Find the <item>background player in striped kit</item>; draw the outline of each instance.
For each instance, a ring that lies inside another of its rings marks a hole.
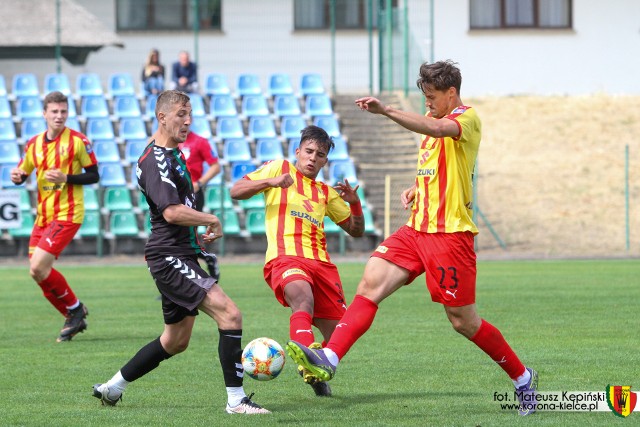
[[[315,341],[312,324],[318,328],[327,342],[346,308],[340,277],[336,267],[330,260],[326,245],[326,236],[324,230],[324,217],[328,216],[345,231],[355,237],[363,236],[364,220],[361,203],[356,192],[358,187],[352,188],[347,181],[337,184],[335,189],[315,179],[327,162],[327,155],[334,145],[326,131],[316,126],[308,126],[302,130],[300,146],[296,150],[296,166],[285,160],[277,160],[265,163],[262,167],[237,181],[231,189],[231,197],[238,199],[246,199],[263,192],[265,198],[266,222],[268,244],[264,270],[264,279],[273,290],[278,301],[292,310],[290,321],[290,338],[309,345],[320,347]],[[312,386],[317,395],[326,396],[332,394],[327,383],[301,370],[302,378]]]
[[[21,185],[33,170],[37,170],[36,176],[38,193],[37,215],[29,243],[30,275],[39,284],[47,300],[66,318],[57,342],[69,341],[77,334],[87,328],[86,317],[89,311],[76,296],[63,275],[53,267],[54,262],[71,241],[81,225],[84,217],[84,203],[82,186],[97,183],[99,179],[97,162],[90,143],[85,135],[66,127],[66,122],[69,113],[67,96],[57,91],[46,94],[43,102],[44,114],[48,130],[33,137],[27,142],[24,155],[17,167],[11,171],[11,180],[16,184]]]

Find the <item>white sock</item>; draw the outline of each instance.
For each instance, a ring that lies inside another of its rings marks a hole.
[[[118,371],[107,383],[107,387],[117,393],[122,394],[129,383],[129,382],[124,379],[120,371]]]
[[[72,310],[78,307],[79,307],[80,303],[80,302],[78,299],[73,305],[65,307],[69,310]]]
[[[515,387],[517,388],[521,387],[525,385],[530,381],[531,377],[531,375],[529,371],[525,368],[525,370],[523,374],[519,376],[516,380],[512,380],[514,384]]]
[[[228,395],[228,406],[233,407],[238,406],[243,398],[247,396],[242,386],[240,387],[225,387]]]
[[[339,359],[336,353],[332,350],[328,348],[324,348],[323,350],[325,354],[332,365],[337,366],[339,362]]]

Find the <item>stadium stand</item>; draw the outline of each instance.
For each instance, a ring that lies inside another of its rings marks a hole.
[[[17,141],[17,136],[15,130],[15,126],[13,120],[10,118],[0,118],[0,141]]]
[[[280,134],[283,139],[287,140],[291,138],[299,138],[301,130],[307,125],[305,118],[300,115],[298,116],[287,116],[282,118],[280,122]]]
[[[81,101],[81,106],[80,115],[85,119],[102,118],[106,118],[110,117],[108,104],[106,98],[101,95],[89,95],[83,97]]]
[[[243,117],[248,118],[260,116],[268,116],[270,114],[266,98],[262,95],[247,95],[242,98],[241,105],[241,113]]]
[[[313,120],[313,124],[323,129],[328,133],[330,137],[337,137],[341,136],[340,125],[337,118],[333,115],[326,116],[316,116]]]
[[[267,94],[271,97],[279,95],[293,95],[294,91],[292,83],[289,75],[285,73],[274,73],[269,77],[269,81],[267,90]]]
[[[110,140],[115,139],[115,135],[112,122],[109,118],[103,117],[96,118],[88,118],[86,125],[86,135],[90,141],[101,140]],[[45,127],[46,129],[46,122]]]
[[[232,138],[244,138],[245,134],[244,133],[242,122],[238,117],[220,117],[216,123],[216,139],[220,141]],[[193,122],[192,124],[192,131],[193,129]]]
[[[346,160],[351,159],[348,152],[348,148],[346,139],[342,136],[336,136],[332,138],[334,145],[334,149],[329,152],[328,157],[329,161],[340,160]]]
[[[123,166],[118,162],[113,162],[111,163],[99,163],[98,166],[99,170],[100,180],[99,184],[103,187],[109,187],[111,186],[122,187],[127,185]]]
[[[128,210],[133,210],[133,202],[128,187],[109,187],[104,189],[103,200],[103,208],[106,213],[115,211]]]
[[[301,97],[305,97],[312,94],[325,94],[324,84],[320,75],[315,73],[306,73],[301,76],[300,85],[300,93]]]
[[[154,120],[155,116],[155,107],[157,100],[158,95],[153,94],[151,94],[146,97],[144,118],[148,121]]]
[[[118,135],[120,142],[124,141],[145,139],[148,137],[145,123],[141,117],[136,118],[132,117],[133,118],[124,118],[120,119],[118,127]]]
[[[233,209],[233,202],[230,195],[229,188],[225,186],[210,186],[206,188],[205,195],[205,206],[209,211]]]
[[[334,185],[339,182],[343,182],[346,178],[352,187],[358,184],[358,179],[356,173],[356,169],[354,163],[350,160],[339,160],[330,162],[329,167],[329,178],[328,185]]]
[[[141,118],[142,114],[139,102],[135,96],[131,95],[119,95],[114,97],[113,104],[113,111],[115,120],[119,120],[125,118]]]
[[[134,84],[132,76],[128,73],[116,73],[109,76],[108,91],[108,95],[112,98],[126,96],[134,96],[135,98],[136,93]]]
[[[236,162],[231,164],[231,175],[230,177],[231,183],[235,183],[239,179],[243,178],[247,174],[257,169],[256,165],[252,161],[248,162]]]
[[[274,115],[282,119],[282,118],[290,116],[300,116],[302,113],[298,99],[295,95],[283,94],[285,95],[277,95],[274,99],[273,110],[274,108]]]
[[[66,126],[70,128],[79,132],[82,132],[81,127],[81,126],[77,117],[69,117],[66,122]]]
[[[98,200],[97,191],[93,186],[83,186],[84,196],[84,205],[85,211],[97,211],[100,209]]]
[[[249,120],[248,131],[248,135],[250,139],[255,140],[262,138],[273,138],[277,137],[276,129],[273,120],[269,117],[261,117],[251,117]]]
[[[25,119],[21,122],[20,142],[24,144],[32,137],[46,130],[47,126],[45,119],[42,117],[39,118]]]
[[[125,149],[124,160],[126,164],[132,164],[137,163],[138,159],[142,153],[147,144],[147,138],[143,139],[130,139],[125,142]]]
[[[93,150],[97,158],[98,162],[119,162],[121,159],[118,147],[114,139],[106,139],[104,140],[93,140]]]
[[[213,119],[216,119],[220,117],[234,117],[238,115],[238,112],[236,107],[235,102],[232,96],[228,94],[223,94],[219,95],[213,95],[210,99],[210,114]]]
[[[18,145],[15,141],[2,141],[0,144],[0,164],[4,165],[6,164],[15,166],[19,162],[21,157],[20,153],[20,149]]]
[[[9,99],[5,96],[0,96],[0,118],[4,119],[8,118],[12,118],[13,116]]]
[[[207,116],[205,104],[202,96],[198,94],[194,93],[190,93],[189,96],[192,109],[192,117],[205,117]]]
[[[313,118],[317,116],[326,116],[333,115],[334,113],[331,100],[328,95],[324,94],[313,94],[307,96],[305,100],[305,114],[309,117]]]
[[[251,209],[245,212],[246,222],[246,229],[250,235],[263,235],[266,233],[265,220],[265,214],[264,209]]]
[[[252,159],[250,147],[249,143],[246,138],[243,137],[239,138],[230,138],[224,139],[223,144],[223,159],[226,163],[239,162],[250,162]]]
[[[256,158],[259,163],[263,163],[270,160],[282,159],[284,158],[284,154],[281,141],[277,138],[273,137],[274,138],[261,138],[256,141]]]
[[[0,75],[0,97],[5,97],[9,94],[7,92],[6,81],[3,75],[1,73]]]
[[[230,209],[226,209],[222,211],[214,211],[213,213],[221,220],[223,227],[223,231],[225,235],[230,236],[241,235],[242,231],[238,214],[235,210]]]
[[[38,118],[43,118],[43,106],[42,101],[39,96],[26,96],[17,98],[16,103],[16,117],[19,122],[25,119]]]
[[[207,118],[203,117],[193,117],[192,119],[191,128],[190,126],[191,131],[202,137],[206,139],[210,139],[214,135],[212,135],[210,123]]]
[[[100,78],[97,73],[84,73],[78,75],[76,79],[76,89],[75,93],[76,97],[81,98],[88,96],[103,96],[104,94]]]
[[[288,160],[292,163],[295,159],[295,152],[298,147],[299,147],[300,143],[300,138],[299,133],[297,137],[289,138],[288,141]]]

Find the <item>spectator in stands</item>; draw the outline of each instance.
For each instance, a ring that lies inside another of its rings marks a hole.
[[[179,60],[173,64],[172,71],[172,89],[178,90],[187,93],[196,93],[198,90],[197,66],[194,62],[190,61],[189,53],[185,51],[181,51],[179,55]]]
[[[329,340],[346,308],[340,277],[337,268],[330,260],[326,245],[326,237],[323,224],[326,215],[350,235],[356,237],[362,236],[364,231],[364,218],[361,203],[357,194],[357,186],[353,189],[346,180],[336,185],[335,189],[315,179],[322,168],[326,165],[328,153],[335,146],[325,130],[316,126],[308,126],[301,131],[301,142],[295,153],[296,159],[295,166],[286,160],[276,160],[266,163],[260,168],[237,181],[231,189],[231,196],[236,199],[247,199],[262,192],[265,198],[266,224],[268,245],[264,270],[264,277],[280,304],[291,308],[290,327],[290,338],[316,348],[322,347],[315,341],[312,324],[319,329],[325,341]],[[299,368],[303,380],[312,386],[318,396],[331,396],[331,391],[327,383]]]
[[[164,79],[165,71],[164,67],[159,60],[159,51],[156,49],[152,49],[148,56],[142,71],[142,80],[146,95],[151,94],[158,95],[164,88]]]
[[[211,147],[208,140],[190,131],[185,141],[179,145],[180,150],[184,153],[193,184],[195,196],[195,209],[199,211],[203,210],[205,199],[204,190],[208,182],[221,172],[221,167],[217,158],[213,155]],[[218,264],[215,255],[202,250],[199,257],[205,260],[210,274],[214,277],[219,278]],[[209,168],[203,175],[203,163],[209,164]]]
[[[187,137],[191,120],[191,106],[188,96],[181,92],[170,90],[159,94],[155,111],[159,126],[152,142],[146,147],[137,164],[138,184],[149,204],[152,226],[151,234],[145,247],[145,257],[149,271],[162,297],[164,328],[162,335],[144,346],[106,383],[93,385],[93,396],[100,399],[103,405],[115,406],[128,385],[158,367],[161,362],[183,351],[188,347],[196,317],[200,309],[216,322],[219,333],[218,354],[228,398],[225,412],[232,414],[261,414],[270,412],[250,400],[243,390],[243,371],[241,361],[242,314],[234,302],[225,294],[215,277],[211,277],[199,266],[196,254],[202,249],[195,238],[196,226],[206,226],[203,242],[209,243],[222,236],[221,223],[215,215],[196,211],[192,182],[188,172],[184,166],[185,160],[178,147]],[[170,393],[165,396],[171,400]]]
[[[90,143],[85,135],[66,127],[66,121],[68,117],[68,97],[57,91],[46,94],[43,102],[44,114],[47,125],[46,131],[36,135],[27,142],[24,156],[11,172],[11,181],[18,185],[22,184],[35,168],[38,194],[37,215],[29,243],[30,275],[42,290],[46,299],[66,318],[57,342],[69,341],[77,334],[84,331],[87,327],[86,317],[88,313],[86,306],[78,299],[63,275],[53,267],[54,262],[71,241],[83,222],[84,213],[83,192],[82,186],[97,183],[99,179],[97,162]]]
[[[386,298],[424,273],[427,287],[433,301],[443,305],[445,313],[453,328],[487,354],[513,381],[520,403],[520,415],[527,415],[535,411],[538,377],[535,370],[525,367],[497,328],[479,316],[475,302],[476,294],[476,255],[474,249],[474,235],[479,232],[472,218],[472,177],[481,138],[481,122],[474,108],[465,105],[460,98],[461,72],[452,60],[421,64],[417,85],[425,98],[425,104],[429,111],[424,115],[399,110],[371,96],[356,99],[355,104],[363,111],[386,117],[406,129],[422,135],[422,142],[418,151],[418,167],[414,185],[401,192],[400,201],[405,209],[412,208],[408,222],[383,241],[373,253],[366,266],[353,301],[340,321],[340,325],[323,350],[310,349],[307,344],[293,341],[287,344],[288,351],[294,360],[324,380],[330,380],[334,375],[338,364],[356,341],[370,328],[381,302]],[[455,365],[452,369],[470,369]]]

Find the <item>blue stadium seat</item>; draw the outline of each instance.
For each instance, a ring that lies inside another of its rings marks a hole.
[[[71,87],[69,79],[67,75],[63,73],[49,73],[44,78],[44,83],[43,87],[44,91],[44,95],[54,91],[58,91],[69,97],[72,95]]]
[[[114,162],[108,163],[98,163],[99,172],[100,178],[99,184],[103,187],[120,186],[120,187],[128,185],[127,184],[125,176],[124,169],[120,162]]]
[[[87,120],[86,127],[86,136],[92,141],[100,139],[102,140],[115,139],[113,125],[110,119],[102,117],[103,118],[91,118]]]
[[[122,118],[119,122],[119,137],[121,141],[136,140],[146,139],[148,136],[145,123],[142,118]]]
[[[148,120],[153,120],[155,117],[155,108],[157,101],[158,94],[151,94],[146,97],[145,108],[145,118]]]
[[[295,160],[295,152],[298,147],[299,147],[300,143],[300,136],[292,138],[288,138],[288,150],[287,148],[288,157],[289,161],[294,162]]]
[[[6,97],[8,93],[7,94],[6,82],[4,77],[1,73],[0,75],[0,97]]]
[[[0,96],[0,118],[4,119],[7,118],[12,118],[13,116],[10,103],[8,98],[5,96]]]
[[[30,96],[26,97],[21,97],[16,100],[16,117],[20,120],[31,118],[39,118],[43,117],[43,104],[39,96]]]
[[[244,136],[243,126],[241,120],[237,117],[221,117],[217,120],[216,127],[216,138],[219,140],[223,140],[231,138],[243,138]]]
[[[128,184],[130,188],[137,189],[138,187],[138,180],[136,171],[137,169],[136,165],[130,165],[129,179]]]
[[[225,167],[222,163],[220,166],[221,167],[220,172],[216,175],[207,183],[207,187],[212,186],[220,186],[222,183],[225,176]],[[209,169],[209,165],[207,163],[203,163],[203,175]],[[218,157],[219,159],[219,157],[216,153],[216,157]]]
[[[243,161],[250,162],[252,159],[249,143],[245,138],[230,138],[224,140],[223,147],[223,159],[228,163]]]
[[[302,114],[302,113],[298,99],[295,95],[277,95],[274,99],[274,115],[279,117],[292,116],[298,116]]]
[[[109,76],[108,94],[113,98],[123,96],[135,96],[135,89],[132,76],[128,73],[115,73]]]
[[[138,236],[140,232],[139,227],[138,229],[136,214],[132,211],[114,211],[109,215],[110,232],[114,237]]]
[[[230,195],[230,191],[227,186],[207,186],[205,193],[205,205],[209,211],[219,210],[223,208],[226,210],[229,209],[233,209],[233,202]]]
[[[337,137],[341,135],[340,126],[337,118],[333,114],[328,116],[318,116],[314,117],[313,122],[314,125],[319,127],[323,129],[328,133],[330,137]]]
[[[281,141],[277,138],[262,138],[257,140],[256,145],[256,157],[259,163],[263,163],[270,160],[283,159],[284,155],[283,149]]]
[[[112,139],[110,140],[93,140],[93,150],[97,158],[98,162],[118,162],[121,160],[117,143]]]
[[[300,87],[300,95],[303,97],[313,94],[321,94],[325,93],[325,91],[321,76],[315,73],[306,73],[301,76]]]
[[[332,138],[334,145],[334,149],[328,153],[328,157],[329,161],[340,160],[348,160],[349,158],[348,147],[346,139],[342,136],[337,136]]]
[[[256,140],[262,138],[273,138],[277,137],[276,129],[273,120],[269,117],[251,117],[249,121],[248,130],[248,136],[252,139]]]
[[[104,188],[103,201],[103,206],[106,211],[129,210],[133,210],[133,201],[129,189],[126,187],[119,187],[116,186],[112,187]]]
[[[135,96],[129,95],[125,95],[123,96],[116,96],[113,101],[113,113],[117,121],[124,118],[141,118],[142,116],[140,105],[138,100]]]
[[[208,140],[212,155],[217,158],[221,157],[219,156],[217,146],[213,137]]]
[[[325,182],[326,180],[324,176],[324,169],[320,169],[317,176],[315,180],[321,182]]]
[[[204,138],[208,139],[212,137],[211,127],[209,122],[207,118],[203,117],[193,117],[190,127],[191,131]]]
[[[18,145],[15,141],[5,141],[0,143],[0,164],[5,165],[11,165],[16,167],[21,158],[20,149]]]
[[[306,120],[301,116],[286,116],[281,119],[280,126],[280,135],[285,139],[295,138],[299,138],[301,130],[306,126]]]
[[[103,96],[104,94],[101,83],[100,78],[97,73],[84,73],[78,75],[76,79],[76,88],[75,95],[82,98],[86,96]]]
[[[250,235],[263,235],[266,233],[265,218],[265,214],[264,209],[251,209],[245,212],[246,224],[246,228]]]
[[[205,82],[205,94],[210,97],[216,95],[231,95],[231,90],[228,81],[225,75],[220,73],[212,73],[207,75]]]
[[[0,165],[0,188],[12,188],[17,187],[11,180],[11,170],[17,166],[15,165]],[[23,187],[25,185],[24,183],[19,187]]]
[[[69,96],[68,99],[68,117],[71,118],[75,118],[77,117],[77,113],[76,104],[72,97]]]
[[[267,92],[269,96],[285,95],[294,94],[294,91],[289,74],[283,73],[273,73],[269,78],[269,82]]]
[[[151,130],[151,134],[153,134],[157,131],[159,123],[156,117],[153,117],[152,122]]]
[[[141,139],[139,140],[133,139],[126,141],[124,158],[125,162],[131,164],[135,164],[138,160],[144,149],[148,144],[146,139]]]
[[[237,116],[238,114],[236,106],[235,101],[231,95],[213,95],[210,100],[210,113],[213,118],[233,116]]]
[[[95,95],[93,96],[86,96],[82,98],[81,103],[81,114],[85,119],[96,118],[102,118],[109,117],[109,110],[108,106],[107,101],[102,95]]]
[[[329,185],[334,185],[339,182],[344,182],[345,179],[348,180],[350,185],[354,186],[358,184],[358,179],[356,173],[356,169],[354,163],[350,160],[339,160],[330,162],[329,167]]]
[[[237,80],[236,91],[238,97],[243,97],[247,95],[257,95],[262,93],[259,77],[255,74],[248,73],[244,73],[239,75]]]
[[[23,143],[25,143],[32,137],[38,134],[43,132],[47,129],[47,125],[45,120],[42,116],[41,118],[23,119],[21,125],[21,131],[20,138]]]
[[[93,186],[87,185],[83,186],[84,201],[84,205],[85,211],[97,211],[100,209],[97,195],[97,191]]]
[[[270,114],[266,98],[261,95],[247,95],[242,98],[241,107],[241,112],[243,116],[248,118],[258,116],[267,116]]]
[[[36,75],[33,73],[20,73],[13,76],[12,89],[12,94],[15,98],[28,97],[39,97],[39,87]]]
[[[16,141],[17,139],[15,130],[15,126],[11,118],[0,118],[0,141]]]
[[[328,95],[324,94],[315,94],[313,95],[307,95],[305,102],[305,111],[306,115],[311,117],[320,116],[324,116],[333,115],[334,113],[331,100]]]
[[[238,162],[231,164],[231,183],[235,183],[239,179],[240,179],[247,174],[257,169],[256,165],[251,162]]]
[[[192,109],[192,117],[206,117],[206,111],[204,101],[201,95],[194,93],[190,93],[189,96]]]
[[[79,132],[82,132],[80,124],[77,117],[69,117],[66,122],[66,126],[69,128]]]

